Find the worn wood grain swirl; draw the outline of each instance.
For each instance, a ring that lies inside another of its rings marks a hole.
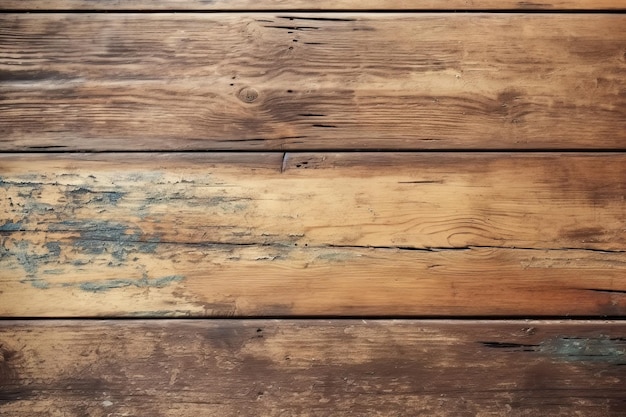
[[[219,154],[104,154],[0,155],[0,268],[2,272],[0,314],[7,316],[101,316],[124,315],[166,316],[327,315],[623,315],[626,307],[626,158],[623,154],[381,153]]]
[[[411,14],[365,13],[314,14],[299,13],[145,14],[9,14],[0,14],[0,150],[221,150],[408,149],[625,149],[626,135],[626,16],[621,14]]]
[[[372,416],[418,415],[441,416],[573,416],[600,417],[623,416],[626,411],[626,325],[622,322],[456,321],[276,321],[272,320],[216,321],[169,321],[57,321],[3,322],[0,326],[0,412],[13,417],[152,416],[171,417],[260,415],[269,417],[349,415]]]
[[[478,10],[617,10],[626,9],[626,2],[622,0],[546,0],[539,2],[512,0],[158,0],[41,0],[3,0],[0,4],[0,10],[148,10],[208,10],[212,11],[229,10],[371,10]]]

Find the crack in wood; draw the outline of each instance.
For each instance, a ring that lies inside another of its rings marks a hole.
[[[605,289],[586,288],[584,290],[597,292],[604,293],[610,293],[626,295],[626,290]]]

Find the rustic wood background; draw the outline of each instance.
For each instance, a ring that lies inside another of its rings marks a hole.
[[[506,0],[4,0],[0,2],[0,415],[15,417],[228,416],[626,416],[626,160],[626,0],[568,0],[537,3]]]

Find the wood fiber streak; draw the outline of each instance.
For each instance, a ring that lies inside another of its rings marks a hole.
[[[624,149],[626,134],[626,16],[621,14],[543,14],[353,13],[279,13],[174,14],[0,14],[0,150],[252,150],[383,149]]]
[[[172,417],[261,415],[270,417],[347,415],[372,416],[409,415],[449,416],[623,416],[626,411],[624,372],[626,343],[626,325],[621,322],[454,321],[286,321],[264,320],[186,321],[94,321],[3,322],[1,326],[0,411],[13,417],[144,416]]]
[[[623,315],[626,307],[626,202],[626,158],[623,154],[387,153],[300,153],[270,154],[223,153],[219,154],[17,154],[0,156],[0,267],[2,271],[0,314],[11,317],[146,316],[420,315],[425,316],[460,315]]]
[[[579,10],[613,10],[626,9],[626,2],[622,0],[552,0],[539,2],[510,0],[350,0],[158,0],[42,0],[4,0],[0,5],[0,10],[70,10],[74,9],[83,10],[209,10],[217,11],[224,10],[360,10],[484,10]]]

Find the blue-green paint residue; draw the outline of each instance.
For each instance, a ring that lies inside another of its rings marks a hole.
[[[32,246],[29,241],[22,240],[15,243],[15,247],[16,251],[15,255],[18,262],[24,269],[28,277],[32,277],[38,272],[39,263],[42,259],[41,255],[34,254],[32,250]]]
[[[49,242],[44,245],[46,252],[40,254],[41,247],[32,243],[28,240],[19,240],[14,243],[14,249],[11,251],[18,264],[22,267],[26,274],[26,278],[20,282],[32,285],[35,288],[42,289],[46,289],[50,288],[50,284],[46,280],[39,278],[39,272],[40,266],[53,264],[58,261],[60,255],[61,249],[58,242]],[[43,272],[46,273],[52,273],[50,269]],[[59,274],[64,271],[59,270]]]
[[[40,289],[46,289],[50,288],[50,284],[46,281],[41,279],[32,278],[34,279],[30,279],[22,280],[21,283],[28,283],[35,288]]]
[[[84,199],[88,198],[87,203],[96,203],[108,206],[115,206],[121,198],[127,194],[119,191],[105,191],[93,190],[83,187],[79,187],[65,193],[74,203],[79,204],[83,203]]]
[[[4,188],[17,187],[22,188],[37,189],[41,189],[42,185],[40,182],[33,182],[41,177],[36,175],[24,175],[20,177],[20,180],[6,180],[0,176],[0,187]]]
[[[94,282],[85,282],[78,285],[80,289],[84,291],[97,293],[100,292],[105,292],[114,289],[132,286],[139,288],[163,288],[171,284],[184,280],[184,276],[180,275],[170,275],[158,278],[150,279],[145,276],[139,279],[119,279]]]
[[[15,222],[10,220],[10,221],[5,222],[4,224],[0,224],[0,231],[9,232],[19,231],[23,229],[23,223],[19,221]]]
[[[616,364],[626,364],[626,338],[617,338],[601,337],[591,338],[569,337],[559,337],[545,341],[540,344],[539,350],[561,360],[583,362],[602,362]]]
[[[49,242],[44,245],[47,249],[50,256],[59,257],[61,250],[59,243],[52,241],[54,242]]]
[[[71,232],[77,235],[73,240],[71,250],[78,256],[73,259],[62,261],[76,267],[82,267],[94,261],[94,256],[99,256],[98,262],[107,262],[100,257],[108,257],[108,268],[115,268],[135,259],[134,254],[143,253],[153,253],[157,250],[159,238],[152,236],[145,237],[140,228],[134,225],[120,222],[101,220],[68,220],[49,224],[48,231],[53,232]],[[25,278],[24,283],[29,283],[36,288],[43,289],[49,288],[53,285],[42,279],[51,275],[62,275],[63,271],[58,266],[61,261],[62,247],[59,241],[49,241],[42,245],[25,240],[15,241],[14,247],[11,254],[25,271]],[[138,280],[114,280],[104,284],[94,283],[85,283],[81,288],[87,291],[105,291],[109,289],[127,286],[148,287],[161,287],[179,278],[178,276],[173,276],[154,279],[143,278]]]
[[[118,263],[127,260],[130,253],[155,253],[159,242],[159,237],[143,237],[143,232],[136,226],[114,221],[86,220],[69,220],[49,225],[48,231],[67,231],[78,232],[79,236],[74,240],[74,248],[83,253],[91,255],[101,255],[108,252]]]

